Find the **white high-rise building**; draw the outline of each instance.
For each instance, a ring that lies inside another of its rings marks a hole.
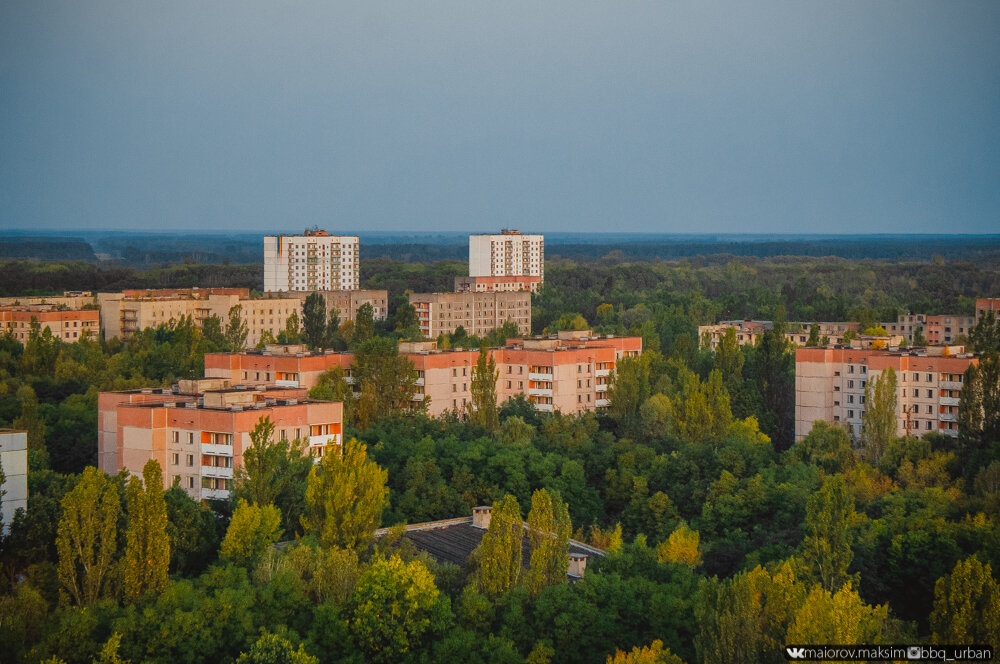
[[[335,236],[319,230],[306,230],[303,235],[264,236],[264,259],[265,265],[264,286],[265,292],[288,291],[306,291],[355,290],[359,288],[359,236]]]
[[[523,234],[515,230],[504,230],[499,234],[485,234],[469,235],[469,277],[536,277],[539,282],[544,281],[544,236],[540,234]]]

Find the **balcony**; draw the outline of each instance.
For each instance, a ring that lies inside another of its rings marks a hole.
[[[594,372],[596,377],[607,377],[610,375],[611,371],[610,369],[598,369]]]
[[[608,399],[597,399],[595,402],[595,406],[601,408],[610,406],[610,400]]]
[[[229,500],[230,491],[223,489],[213,489],[201,488],[201,499],[208,500]]]
[[[425,398],[425,394],[421,393],[416,393],[411,396],[411,401],[415,401],[422,402]]]
[[[542,396],[551,397],[553,394],[553,390],[550,388],[529,388],[527,393],[531,396]]]
[[[553,404],[537,403],[534,406],[536,410],[543,412],[553,412],[554,408]]]
[[[200,475],[203,477],[233,479],[233,467],[210,466],[202,465],[200,469]]]
[[[608,384],[597,384],[594,389],[598,392],[606,392],[608,389]]]
[[[961,390],[963,386],[963,382],[951,381],[940,381],[938,386],[942,389]]]
[[[233,454],[233,449],[231,445],[202,443],[201,447],[201,453],[220,456],[229,456]]]
[[[418,377],[420,378],[417,378],[414,384],[419,387],[423,387],[425,384],[424,378],[422,377]]]
[[[309,448],[318,447],[325,447],[331,445],[339,445],[341,442],[341,434],[323,434],[319,435],[315,435],[307,437]]]
[[[276,380],[274,384],[278,387],[295,388],[299,387],[299,380]]]
[[[958,406],[960,399],[957,397],[939,397],[939,404],[945,406]]]
[[[552,373],[551,372],[547,373],[528,373],[528,380],[545,381],[552,381],[553,377]]]
[[[941,413],[939,416],[939,420],[945,422],[957,422],[957,414],[947,413]]]
[[[348,385],[353,385],[357,382],[353,376],[345,376],[344,378],[344,382]]]

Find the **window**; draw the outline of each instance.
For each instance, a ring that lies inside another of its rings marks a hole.
[[[191,468],[194,464],[194,455],[190,454],[186,455],[186,465]]]
[[[926,382],[932,382],[932,374],[928,373],[927,375],[926,373]]]
[[[866,399],[864,395],[863,394],[860,398],[860,403],[863,404],[865,403]]]
[[[457,392],[457,385],[458,384],[454,383],[452,385],[452,390],[453,392]]]
[[[849,388],[853,388],[854,386],[854,382],[853,380],[849,380],[848,382],[848,386]]]
[[[179,454],[177,453],[173,453],[172,456],[172,465],[179,465]]]
[[[926,394],[927,398],[932,398],[932,394],[933,394],[932,390],[928,389],[927,391],[926,389]]]
[[[193,444],[194,442],[194,433],[190,431],[187,435],[187,443],[189,444]]]
[[[927,421],[926,424],[926,428],[927,430],[931,430],[932,428],[932,423],[931,421]]]
[[[854,395],[848,395],[848,403],[854,403]]]
[[[854,372],[854,366],[852,365],[850,365],[847,372],[853,374]]]
[[[861,373],[866,374],[867,372],[867,368],[866,366],[862,366],[861,369]]]
[[[173,443],[179,443],[179,433],[178,431],[174,431],[173,433],[172,431],[171,438]]]
[[[195,482],[194,477],[188,477],[188,488],[192,488],[191,489],[195,488]]]
[[[848,417],[850,418],[854,418],[854,410],[848,410]]]
[[[452,376],[455,377],[457,376],[457,368],[452,368]]]

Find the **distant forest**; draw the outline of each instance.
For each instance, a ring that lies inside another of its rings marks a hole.
[[[837,257],[853,260],[929,261],[936,259],[973,261],[981,265],[1000,266],[1000,236],[944,236],[876,235],[868,236],[746,235],[579,234],[546,234],[546,259],[637,261],[667,261],[689,259],[708,264],[723,264],[735,257]],[[84,260],[107,266],[127,266],[143,268],[173,264],[236,265],[262,263],[262,235],[157,234],[151,235],[90,232],[78,237],[8,235],[0,236],[0,258],[44,260]],[[454,233],[428,234],[369,233],[360,235],[362,260],[385,258],[409,262],[428,262],[467,259],[467,235]]]

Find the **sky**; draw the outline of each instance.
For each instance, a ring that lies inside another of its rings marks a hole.
[[[619,1],[367,2],[0,0],[0,229],[285,232],[315,226],[333,231],[488,231],[508,227],[540,232],[909,233],[1000,233],[1000,2],[955,0]]]

